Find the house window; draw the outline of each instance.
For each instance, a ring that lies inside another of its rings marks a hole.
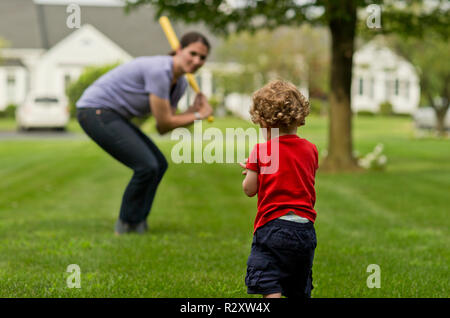
[[[65,91],[71,82],[71,78],[70,74],[65,74],[64,77],[64,85]]]
[[[394,92],[395,96],[399,96],[399,80],[397,79],[396,78],[395,83]]]
[[[16,78],[14,73],[8,73],[6,78],[7,96],[7,101],[10,102],[14,102],[15,100],[15,94],[16,82]]]
[[[363,79],[361,76],[359,79],[359,89],[358,91],[360,96],[362,96],[364,92],[363,89]]]
[[[217,81],[217,80],[215,76],[213,74],[212,79],[212,94],[216,94],[217,92],[217,87],[216,89]]]

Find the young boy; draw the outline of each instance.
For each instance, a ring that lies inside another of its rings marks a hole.
[[[245,280],[249,294],[261,294],[265,297],[272,298],[290,297],[299,298],[310,298],[312,287],[312,266],[315,248],[317,244],[314,223],[316,216],[314,206],[316,198],[314,186],[316,169],[318,169],[318,152],[315,145],[297,136],[297,128],[305,123],[305,118],[309,113],[309,103],[293,84],[278,80],[270,83],[254,93],[252,107],[250,111],[252,121],[267,129],[267,142],[255,145],[246,164],[240,164],[244,170],[243,190],[250,198],[258,193],[258,209],[254,225],[254,233],[251,251],[247,264],[247,274]],[[277,161],[276,169],[266,169],[275,161]],[[270,161],[263,158],[263,154],[268,154]]]

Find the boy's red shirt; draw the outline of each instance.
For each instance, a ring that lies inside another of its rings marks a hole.
[[[316,195],[314,186],[315,182],[315,174],[318,167],[318,152],[316,146],[305,139],[300,138],[296,135],[284,135],[260,144],[255,145],[247,161],[246,168],[258,172],[258,209],[254,224],[254,232],[260,227],[270,221],[286,214],[287,212],[292,211],[297,215],[308,219],[314,223],[316,216],[314,208],[316,199]]]

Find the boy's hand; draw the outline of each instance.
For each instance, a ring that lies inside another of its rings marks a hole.
[[[246,175],[247,173],[246,164],[242,163],[239,163],[239,164],[244,170],[243,172],[242,170],[242,175]]]
[[[246,176],[245,177],[243,181],[242,186],[244,191],[247,196],[251,197],[257,194],[258,182],[258,175],[256,171],[248,170],[246,167],[246,163],[249,161],[246,158],[245,163],[239,163],[239,165],[245,170],[241,173]]]

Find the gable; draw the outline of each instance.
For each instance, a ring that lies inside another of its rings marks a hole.
[[[76,64],[80,65],[93,64],[105,64],[106,61],[110,62],[115,61],[126,61],[132,58],[128,53],[117,45],[91,25],[83,25],[81,28],[71,34],[49,50],[43,57],[44,61],[50,59],[60,64]]]

